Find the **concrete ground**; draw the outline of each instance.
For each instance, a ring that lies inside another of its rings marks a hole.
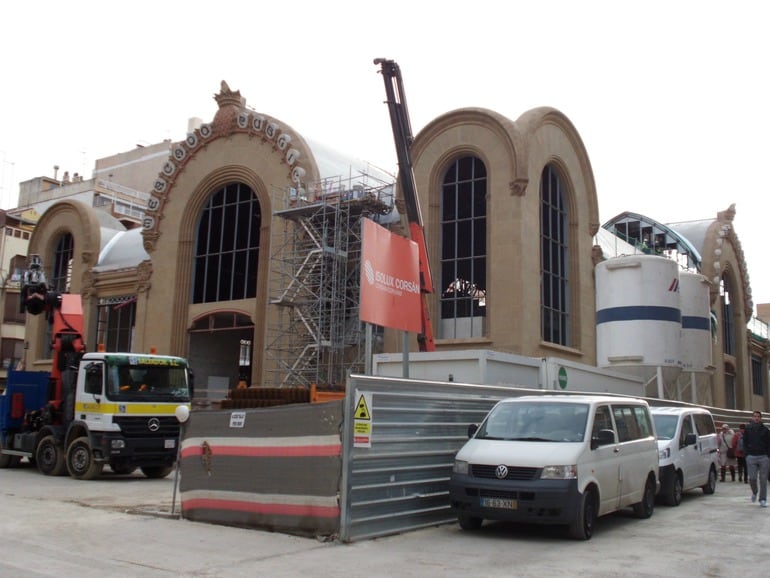
[[[554,528],[487,523],[477,532],[463,532],[456,523],[353,544],[192,522],[171,516],[174,475],[162,480],[148,480],[137,474],[130,476],[105,475],[94,481],[79,481],[64,477],[46,477],[27,467],[0,471],[0,575],[5,578],[64,577],[229,577],[249,575],[334,577],[519,576],[684,577],[699,576],[741,578],[767,576],[770,562],[770,510],[750,503],[748,485],[730,482],[720,483],[714,496],[704,496],[700,490],[687,493],[678,509],[658,505],[652,518],[638,521],[627,511],[600,519],[593,538],[586,542],[570,541]],[[178,495],[173,510],[179,511]]]

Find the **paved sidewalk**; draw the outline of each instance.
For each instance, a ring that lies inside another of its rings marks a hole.
[[[263,531],[202,524],[170,517],[174,475],[162,480],[148,480],[138,476],[106,476],[91,482],[43,476],[29,469],[0,470],[0,511],[4,536],[0,543],[0,575],[5,578],[66,577],[76,578],[192,576],[199,577],[270,576],[357,577],[496,576],[683,577],[700,576],[742,578],[767,575],[770,540],[770,509],[751,504],[748,486],[734,482],[719,483],[714,496],[704,496],[700,490],[687,493],[678,509],[658,505],[650,520],[637,520],[628,511],[600,519],[593,538],[587,542],[570,541],[554,528],[487,523],[479,532],[463,532],[455,523],[350,545]]]

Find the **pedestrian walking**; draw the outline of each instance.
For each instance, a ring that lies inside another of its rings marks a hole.
[[[733,441],[733,446],[737,462],[738,476],[738,481],[748,484],[748,473],[746,465],[746,455],[744,449],[744,445],[743,436],[746,428],[745,424],[740,424],[739,429],[735,434]]]
[[[737,462],[736,457],[734,453],[733,442],[735,434],[733,430],[729,428],[728,424],[723,423],[718,440],[718,448],[719,452],[718,459],[720,466],[720,480],[724,483],[726,476],[726,472],[728,467],[731,475],[731,481],[735,481],[736,468]]]
[[[767,495],[768,473],[770,462],[770,431],[762,422],[762,415],[760,411],[753,411],[752,421],[746,425],[743,437],[744,441],[744,448],[748,470],[749,483],[752,491],[751,501],[756,503],[759,492],[759,505],[767,508]]]

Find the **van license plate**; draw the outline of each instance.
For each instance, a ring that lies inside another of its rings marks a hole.
[[[515,499],[492,498],[488,497],[480,497],[480,503],[481,507],[501,509],[509,509],[513,510],[517,509],[517,500]]]

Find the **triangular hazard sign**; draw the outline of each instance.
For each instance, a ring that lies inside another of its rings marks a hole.
[[[364,395],[361,395],[358,401],[354,416],[355,419],[364,420],[370,420],[371,418],[366,402]]]

